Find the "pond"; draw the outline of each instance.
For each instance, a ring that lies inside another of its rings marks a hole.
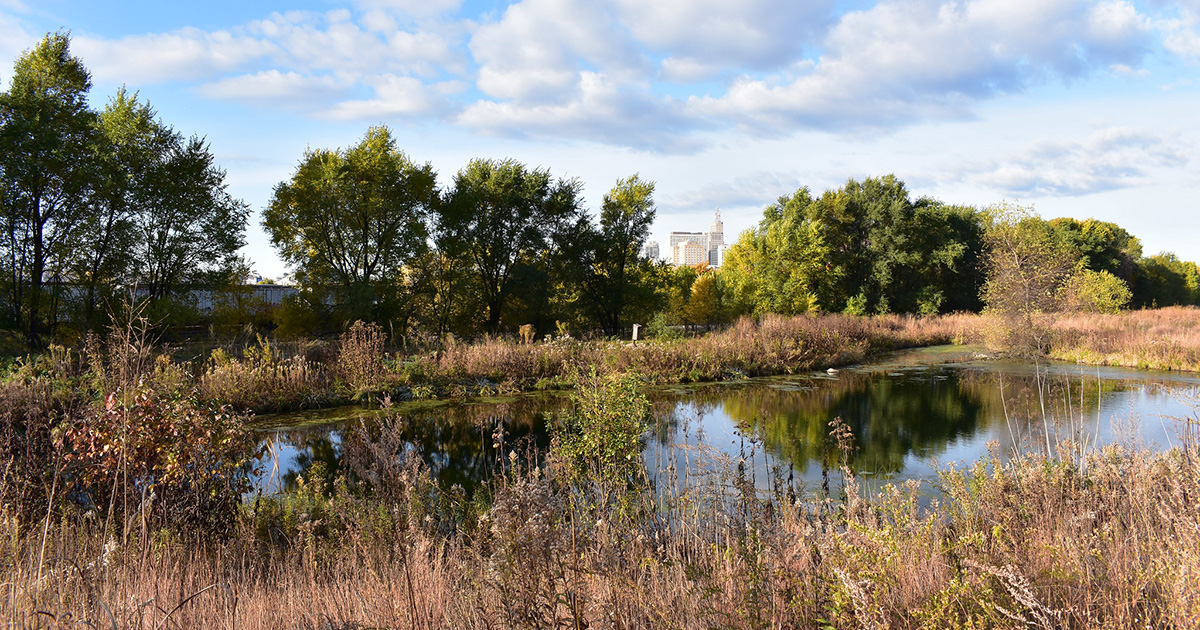
[[[978,359],[974,350],[957,347],[937,347],[892,355],[876,363],[836,371],[651,389],[656,421],[646,439],[645,462],[652,475],[671,474],[682,482],[714,470],[741,475],[761,489],[783,482],[810,489],[827,485],[847,456],[851,469],[870,484],[936,477],[939,467],[966,466],[991,452],[1004,459],[1017,450],[1074,454],[1112,443],[1160,451],[1179,443],[1188,427],[1196,428],[1200,375],[1052,363],[1040,364]],[[501,399],[402,403],[389,410],[398,417],[404,447],[420,455],[442,482],[472,488],[489,477],[510,453],[548,447],[547,421],[570,406],[567,393],[536,393]],[[377,423],[380,412],[355,408],[263,416],[259,420],[271,453],[267,469],[256,481],[264,492],[288,491],[300,476],[319,463],[328,479],[342,471],[342,434],[347,422]],[[852,436],[845,451],[830,436],[830,422],[839,417]]]

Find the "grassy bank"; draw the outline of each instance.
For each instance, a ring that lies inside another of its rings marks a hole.
[[[569,386],[573,375],[594,370],[600,373],[635,371],[651,383],[712,381],[749,376],[801,372],[858,362],[880,351],[950,342],[970,334],[975,318],[968,315],[921,318],[902,316],[860,317],[826,315],[790,318],[772,316],[742,320],[724,330],[678,340],[630,342],[562,339],[525,345],[510,339],[484,338],[467,344],[449,337],[400,348],[387,348],[382,327],[358,323],[338,340],[277,343],[260,337],[257,342],[204,348],[161,348],[152,343],[135,323],[102,339],[92,339],[81,352],[56,348],[36,358],[18,360],[7,376],[8,381],[52,381],[79,393],[84,402],[99,400],[115,389],[131,390],[142,380],[158,391],[194,390],[203,404],[227,404],[240,411],[266,412],[318,408],[353,402],[484,395]]]
[[[1162,309],[1135,311],[1114,315],[1074,315],[1061,317],[1053,324],[1051,356],[1057,359],[1092,364],[1122,366],[1151,369],[1200,371],[1200,309],[1181,307],[1171,307]]]
[[[559,627],[669,628],[1200,628],[1200,453],[1193,430],[1180,449],[1156,455],[1113,448],[1084,456],[1065,449],[1056,456],[991,457],[968,470],[944,470],[936,484],[943,498],[922,507],[915,482],[866,496],[852,477],[827,496],[777,480],[771,492],[755,492],[733,462],[702,451],[685,452],[697,469],[686,488],[674,483],[684,464],[670,460],[658,471],[645,471],[633,454],[649,405],[629,377],[599,376],[586,382],[545,458],[513,454],[497,463],[505,472],[474,499],[436,485],[414,460],[397,459],[399,418],[349,430],[342,441],[349,473],[330,488],[310,482],[288,497],[253,500],[228,513],[232,527],[218,535],[203,534],[152,510],[144,496],[123,509],[58,508],[23,518],[9,509],[3,516],[0,617],[15,627],[184,628],[532,628]],[[836,422],[827,441],[836,462],[854,456],[854,437]]]

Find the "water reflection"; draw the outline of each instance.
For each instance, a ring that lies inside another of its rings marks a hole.
[[[784,474],[808,485],[822,484],[839,465],[841,454],[829,437],[831,420],[842,418],[854,436],[851,466],[861,476],[886,479],[927,478],[934,474],[934,461],[966,465],[986,454],[990,444],[1002,456],[1013,449],[1080,448],[1120,441],[1157,450],[1171,446],[1180,427],[1167,417],[1194,416],[1193,404],[1200,378],[1138,371],[992,362],[962,362],[938,365],[891,364],[825,374],[757,379],[740,383],[668,388],[650,393],[658,421],[648,437],[647,463],[652,472],[679,475],[678,464],[695,470],[698,460],[726,458],[727,466],[739,468],[763,489]],[[441,482],[470,489],[493,474],[498,460],[510,452],[549,446],[545,418],[562,413],[569,401],[565,395],[528,395],[500,401],[400,405],[392,410],[403,417],[405,448],[420,454]],[[276,416],[269,435],[277,450],[278,472],[265,475],[258,485],[269,492],[294,487],[296,477],[321,462],[330,478],[343,471],[340,433],[345,422],[374,422],[372,412],[342,410],[323,414]],[[495,448],[496,427],[505,427],[505,443]]]

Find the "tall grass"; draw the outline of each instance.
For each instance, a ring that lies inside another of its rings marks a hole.
[[[1134,311],[1117,315],[1081,314],[1058,318],[1052,330],[1052,348],[1049,354],[1055,358],[1092,364],[1114,365],[1153,369],[1200,371],[1200,309],[1185,307],[1169,307],[1161,309]]]
[[[15,627],[188,628],[543,628],[548,627],[727,628],[1197,628],[1200,624],[1200,452],[1193,418],[1179,448],[1160,455],[1114,447],[1092,452],[994,454],[965,470],[942,470],[935,501],[914,481],[868,494],[846,468],[843,487],[824,495],[782,484],[758,493],[735,462],[702,449],[683,452],[694,468],[669,457],[647,472],[627,457],[648,403],[633,390],[628,375],[592,375],[546,457],[500,449],[496,481],[473,496],[437,484],[417,458],[403,456],[402,417],[350,428],[342,439],[348,473],[327,489],[317,469],[288,496],[254,498],[241,507],[227,535],[195,539],[168,524],[114,539],[85,511],[61,510],[31,526],[6,511],[0,521],[0,545],[7,559],[0,569],[0,617]],[[832,424],[829,443],[846,461],[855,444],[844,423]],[[633,423],[611,429],[613,412]],[[685,485],[670,480],[693,474]]]

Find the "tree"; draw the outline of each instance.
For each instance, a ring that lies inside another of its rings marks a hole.
[[[627,311],[634,305],[653,299],[653,287],[637,281],[647,275],[636,273],[635,268],[645,261],[639,259],[640,251],[648,236],[655,214],[653,198],[654,183],[641,180],[636,174],[620,181],[604,196],[598,227],[589,226],[587,236],[589,243],[584,255],[583,289],[601,327],[611,336],[621,332]]]
[[[46,275],[61,279],[72,251],[72,241],[95,183],[94,154],[97,132],[95,113],[87,108],[86,98],[91,86],[89,73],[78,58],[71,55],[67,33],[49,34],[16,61],[9,91],[0,94],[0,176],[3,183],[3,221],[7,236],[3,247],[12,319],[35,346],[41,343],[46,325]]]
[[[1031,209],[1003,203],[988,210],[988,219],[990,223],[986,234],[988,278],[984,286],[983,297],[987,310],[1000,316],[1002,323],[996,343],[1014,352],[1040,354],[1047,350],[1049,329],[1054,313],[1061,308],[1062,286],[1073,270],[1075,261],[1072,251],[1061,242],[1050,225],[1033,214]]]
[[[1089,219],[1082,221],[1071,218],[1057,218],[1049,221],[1060,239],[1084,264],[1084,268],[1098,272],[1105,271],[1128,283],[1132,282],[1138,260],[1142,254],[1142,247],[1140,241],[1125,230],[1113,223]]]
[[[283,259],[296,270],[296,277],[309,286],[331,284],[340,290],[340,299],[348,318],[380,319],[387,313],[406,313],[423,277],[422,270],[413,268],[412,263],[427,252],[428,220],[437,195],[436,175],[429,163],[419,167],[398,149],[387,127],[371,127],[358,145],[345,150],[308,151],[290,180],[277,185],[262,222]]]
[[[808,211],[813,202],[809,188],[799,188],[792,196],[783,196],[764,210],[764,216],[757,227],[744,232],[728,251],[722,270],[737,312],[758,314],[773,313],[792,315],[803,313],[820,307],[816,292],[829,269],[826,243],[817,225],[809,220]]]
[[[1064,304],[1067,310],[1098,313],[1117,313],[1127,306],[1132,296],[1130,289],[1126,283],[1108,271],[1094,271],[1090,269],[1082,268],[1069,277],[1062,288]]]
[[[1200,267],[1195,263],[1181,260],[1174,253],[1163,253],[1138,260],[1133,283],[1133,295],[1132,300],[1135,306],[1146,308],[1180,305],[1200,304]]]
[[[515,272],[523,265],[545,270],[551,259],[582,219],[579,201],[580,184],[574,180],[553,180],[546,169],[527,170],[524,165],[512,160],[498,161],[475,159],[455,175],[453,187],[439,206],[438,245],[443,251],[460,253],[463,265],[478,291],[486,314],[485,329],[494,333],[500,329],[502,314],[514,285]]]
[[[729,322],[729,313],[726,288],[720,273],[714,269],[707,269],[697,277],[691,287],[691,294],[686,307],[687,320],[692,322],[710,327]]]
[[[186,140],[178,133],[159,124],[160,149],[142,183],[144,203],[133,216],[134,247],[132,251],[131,280],[147,290],[150,299],[165,298],[184,288],[214,288],[230,284],[248,271],[237,252],[245,244],[244,237],[249,211],[247,204],[231,196],[224,181],[225,172],[216,166],[214,157],[203,139],[194,136]]]
[[[91,197],[89,211],[83,216],[71,275],[86,288],[82,306],[84,324],[93,327],[97,302],[107,297],[121,282],[132,282],[133,254],[136,247],[135,218],[139,213],[150,211],[158,201],[150,197],[147,184],[155,162],[168,150],[171,136],[155,118],[154,112],[148,103],[138,101],[136,93],[130,96],[123,87],[98,116],[97,184]]]
[[[932,314],[951,309],[977,308],[981,278],[982,224],[974,209],[947,206],[925,197],[912,203],[904,184],[893,176],[850,181],[840,189],[827,191],[815,199],[805,187],[767,207],[758,226],[742,235],[728,253],[722,271],[737,312],[795,314],[817,309],[863,314],[894,311]]]

